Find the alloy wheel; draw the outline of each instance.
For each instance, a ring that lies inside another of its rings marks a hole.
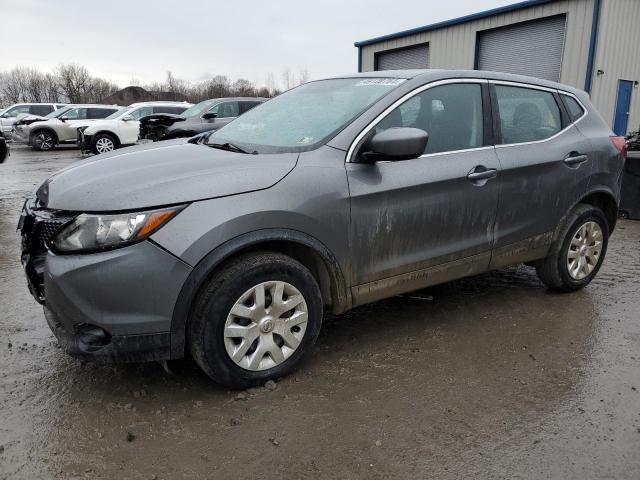
[[[36,136],[36,142],[40,150],[50,150],[53,148],[54,144],[53,137],[49,134],[45,133],[41,133]]]
[[[114,143],[111,139],[106,137],[101,137],[103,138],[99,138],[96,142],[96,149],[98,153],[105,153],[113,151],[115,147]]]
[[[225,323],[224,332],[224,341],[226,352],[234,363],[244,369],[254,371],[267,370],[283,363],[296,351],[304,337],[308,321],[308,312],[306,300],[299,290],[291,284],[281,281],[271,281],[261,283],[247,290],[233,305]]]
[[[589,276],[597,266],[601,253],[603,242],[603,235],[602,230],[599,224],[593,221],[588,221],[579,227],[572,238],[567,255],[567,265],[570,276],[575,280],[582,280]]]

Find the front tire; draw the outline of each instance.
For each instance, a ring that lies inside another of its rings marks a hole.
[[[192,356],[206,374],[216,382],[232,387],[243,388],[263,384],[268,380],[284,376],[292,372],[297,367],[316,341],[321,327],[323,311],[322,299],[318,283],[306,267],[290,257],[273,252],[254,252],[234,259],[211,278],[198,295],[189,321],[188,342]]]
[[[33,149],[41,151],[50,151],[54,149],[57,143],[57,139],[56,135],[52,132],[48,130],[41,130],[34,132],[31,136],[30,143]]]
[[[609,228],[606,218],[601,210],[590,205],[580,204],[566,217],[562,224],[557,238],[551,246],[548,256],[536,265],[537,273],[541,281],[551,290],[562,292],[571,292],[581,289],[590,283],[598,272],[605,257],[608,244]]]
[[[111,152],[117,148],[117,143],[114,137],[109,134],[104,133],[96,135],[93,141],[92,150],[94,154],[99,154]]]

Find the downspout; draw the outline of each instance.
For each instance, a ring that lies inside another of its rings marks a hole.
[[[362,47],[358,47],[358,71],[359,73],[362,72]]]
[[[601,5],[601,0],[594,0],[592,23],[587,66],[584,88],[586,92],[590,93],[592,82],[594,62],[597,44],[597,39]]]

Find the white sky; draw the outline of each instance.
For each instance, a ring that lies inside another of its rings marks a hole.
[[[245,78],[262,85],[271,72],[279,82],[283,68],[289,67],[294,72],[306,67],[312,79],[357,70],[357,51],[353,42],[513,3],[509,0],[211,0],[108,0],[0,0],[0,71],[11,69],[18,65],[52,71],[57,64],[75,62],[86,66],[92,74],[111,80],[123,87],[135,81],[139,84],[163,80],[170,69],[176,77],[192,81],[202,80],[216,74],[224,74],[233,79]]]

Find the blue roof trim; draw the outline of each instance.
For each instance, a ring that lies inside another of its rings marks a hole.
[[[508,13],[522,9],[544,4],[549,3],[554,0],[527,0],[521,2],[480,12],[420,27],[378,37],[353,43],[355,47],[361,47],[385,41],[404,37],[410,35],[427,32],[442,28],[453,26],[496,15]]]

